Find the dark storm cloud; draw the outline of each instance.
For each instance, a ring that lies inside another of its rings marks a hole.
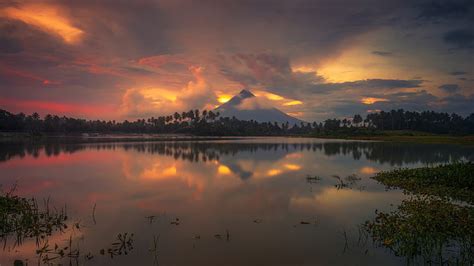
[[[290,63],[289,58],[282,56],[271,54],[238,54],[221,60],[218,67],[223,75],[230,80],[241,83],[246,87],[251,86],[262,86],[275,93],[286,96],[300,98],[309,93],[328,93],[344,89],[364,89],[368,90],[377,89],[389,89],[418,88],[423,82],[423,80],[415,79],[410,80],[396,79],[371,79],[337,83],[327,83],[323,77],[314,72],[302,72],[292,70]]]
[[[23,49],[22,45],[20,41],[16,39],[8,37],[7,35],[3,35],[2,31],[1,33],[0,31],[0,54],[4,53],[5,54],[12,54],[21,52]]]
[[[405,92],[389,94],[374,94],[371,96],[383,99],[386,101],[381,101],[368,105],[356,100],[347,100],[337,101],[333,108],[335,117],[346,117],[351,116],[356,113],[364,114],[372,110],[381,110],[402,109],[415,111],[419,111],[434,108],[433,104],[439,100],[437,97],[424,90],[413,92]]]
[[[438,99],[437,97],[430,93],[425,90],[422,90],[414,92],[401,92],[388,95],[380,95],[388,100],[384,101],[377,102],[371,105],[366,105],[366,108],[371,109],[383,110],[400,109],[420,111],[422,110],[433,109],[433,105]]]
[[[454,48],[463,49],[474,49],[474,30],[472,29],[456,29],[447,32],[443,35],[443,39],[446,43]]]
[[[334,83],[329,83],[324,85],[335,88],[356,88],[363,89],[361,88],[368,89],[390,89],[413,88],[418,88],[423,82],[423,80],[415,79],[411,80],[393,79],[369,79],[365,80],[362,80],[350,82]]]
[[[467,96],[459,94],[454,94],[440,100],[441,104],[438,108],[438,110],[451,113],[455,113],[460,114],[466,116],[472,113],[474,113],[474,94],[469,95]]]
[[[347,117],[357,113],[364,114],[372,110],[380,110],[403,109],[413,111],[433,110],[442,112],[457,113],[466,116],[474,112],[474,95],[466,96],[459,94],[453,94],[444,98],[439,98],[425,90],[421,90],[416,92],[409,92],[379,95],[375,94],[372,96],[376,97],[385,98],[387,101],[382,101],[369,105],[364,104],[358,101],[350,100],[337,101],[332,109],[334,117]]]
[[[454,93],[459,91],[460,89],[459,85],[455,84],[444,84],[440,86],[439,85],[439,90],[440,89],[448,93]]]
[[[448,74],[455,76],[467,75],[469,73],[465,71],[453,71]]]
[[[470,0],[428,0],[418,5],[420,12],[419,17],[426,19],[440,19],[438,18],[447,19],[461,19],[467,17],[472,17],[472,13],[474,8],[474,1]]]
[[[393,56],[394,54],[392,52],[382,51],[372,51],[372,54],[380,56]]]
[[[293,71],[288,57],[272,54],[262,53],[260,54],[238,54],[227,57],[220,57],[217,66],[221,74],[228,79],[239,83],[246,87],[251,86],[262,86],[273,92],[288,96],[294,97],[297,93],[309,89],[316,84],[325,80],[314,72],[303,72]]]
[[[382,73],[394,79],[382,79],[368,75],[369,79],[335,83],[330,83],[317,71],[328,62],[336,61],[347,50],[360,44],[360,36],[376,35],[388,29],[396,37],[408,20],[417,23],[417,30],[424,31],[430,22],[442,20],[445,36],[435,35],[432,42],[446,42],[450,47],[468,49],[473,48],[473,35],[465,21],[472,18],[472,1],[460,0],[449,1],[399,0],[355,0],[351,1],[335,0],[200,0],[144,0],[136,1],[122,0],[108,1],[86,0],[78,1],[60,0],[2,1],[0,8],[13,6],[21,7],[25,4],[40,4],[58,9],[61,16],[69,25],[82,31],[83,35],[77,43],[66,43],[58,34],[17,19],[0,17],[0,79],[0,95],[21,99],[48,99],[60,101],[119,104],[126,90],[133,90],[141,98],[140,89],[147,86],[175,92],[178,85],[195,82],[189,71],[189,66],[203,66],[203,76],[212,87],[227,93],[225,85],[255,87],[305,102],[312,97],[358,99],[371,93],[384,99],[386,93],[392,93],[402,89],[419,88],[425,85],[421,79],[408,78],[425,73],[416,73],[400,76]],[[372,46],[373,36],[366,39],[368,43],[364,52],[379,56],[377,60],[403,59],[401,55],[411,49],[395,42],[392,46]],[[421,100],[436,101],[421,93],[390,96],[390,104],[403,105],[403,99],[413,106],[422,106]],[[140,64],[143,58],[173,57],[177,55],[186,58],[186,63],[170,62],[159,66]],[[297,71],[299,66],[307,66],[315,71]],[[451,69],[467,69],[462,63],[458,68],[454,64]],[[415,31],[412,38],[419,38],[419,33]],[[386,102],[377,104],[390,106]],[[430,89],[437,89],[438,83]]]

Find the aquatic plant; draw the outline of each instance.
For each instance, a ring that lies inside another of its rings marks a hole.
[[[306,178],[306,182],[309,184],[315,184],[319,182],[322,178],[318,176],[317,175],[313,176],[308,175]]]
[[[411,169],[400,169],[378,173],[372,178],[384,184],[389,188],[398,187],[415,194],[434,195],[445,198],[454,199],[474,203],[474,163],[470,162],[454,162],[456,163],[442,165],[434,167],[426,167]]]
[[[398,256],[405,256],[409,264],[416,264],[421,263],[418,259],[423,259],[425,263],[444,265],[471,265],[474,261],[474,208],[469,206],[460,206],[447,201],[431,197],[418,197],[403,201],[397,209],[389,213],[376,211],[375,219],[365,222],[364,227],[370,234],[376,244],[390,249]]]
[[[109,254],[112,259],[115,256],[126,255],[133,250],[133,238],[134,234],[125,232],[126,233],[121,233],[117,235],[116,241],[112,243],[110,248],[105,249],[101,249],[100,252],[101,255],[105,255],[105,253]]]
[[[337,188],[337,190],[348,188],[351,189],[361,180],[356,174],[352,174],[342,178],[337,175],[333,175],[332,177],[336,179],[339,182],[333,186]]]
[[[58,231],[62,232],[67,227],[66,223],[67,217],[65,209],[58,210],[54,208],[52,210],[49,206],[49,199],[44,201],[44,207],[40,208],[35,198],[24,198],[13,194],[14,188],[8,193],[0,192],[0,238],[4,243],[4,249],[7,243],[7,240],[11,237],[15,239],[14,245],[20,245],[24,239],[31,238],[35,238],[37,246],[48,238],[47,237]]]

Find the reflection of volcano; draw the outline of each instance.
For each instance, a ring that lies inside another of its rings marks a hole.
[[[242,90],[240,93],[227,102],[216,108],[216,111],[219,112],[221,117],[227,117],[231,118],[234,117],[240,120],[246,120],[248,121],[253,120],[259,122],[272,122],[285,123],[287,122],[292,125],[294,124],[298,124],[303,121],[288,115],[278,109],[273,107],[265,106],[258,104],[258,98],[248,90]]]
[[[246,180],[252,177],[253,173],[254,172],[248,171],[247,171],[240,166],[239,164],[235,163],[230,163],[226,165],[231,169],[231,171],[240,177],[240,179],[245,180]]]

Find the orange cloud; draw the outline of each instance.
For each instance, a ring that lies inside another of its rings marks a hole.
[[[219,103],[225,103],[229,101],[232,97],[233,96],[228,94],[224,94],[219,96],[218,97],[217,99]]]
[[[204,68],[195,66],[188,68],[195,80],[190,80],[185,87],[179,89],[143,88],[133,88],[127,89],[122,98],[121,113],[127,117],[141,117],[153,114],[166,114],[174,112],[180,112],[184,110],[195,109],[212,109],[216,101],[217,97],[211,86],[207,81],[203,73]]]
[[[284,100],[285,98],[279,95],[273,93],[262,91],[257,91],[253,93],[259,97],[264,97],[268,99],[273,101],[277,101]]]
[[[377,102],[387,102],[390,100],[383,98],[366,97],[365,97],[361,99],[361,102],[364,104],[369,105],[373,104]]]
[[[304,103],[298,100],[292,100],[294,101],[287,102],[282,105],[287,106],[289,106],[300,105]]]
[[[73,26],[69,19],[63,16],[58,8],[50,5],[38,4],[29,4],[17,7],[8,7],[0,11],[0,14],[9,18],[18,20],[35,27],[45,32],[62,38],[66,43],[73,44],[79,41],[84,33],[81,29]]]
[[[301,166],[296,164],[287,164],[283,165],[289,170],[294,170],[294,171],[302,169],[301,168]]]

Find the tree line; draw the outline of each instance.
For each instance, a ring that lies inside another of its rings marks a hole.
[[[27,115],[23,113],[16,114],[0,109],[0,131],[19,132],[27,132],[33,134],[51,133],[56,134],[91,133],[144,133],[205,135],[214,136],[218,135],[253,136],[260,135],[264,136],[279,135],[320,135],[343,134],[374,134],[378,132],[390,130],[402,130],[419,131],[440,134],[455,134],[459,135],[474,134],[474,113],[466,117],[455,114],[430,111],[417,112],[413,111],[406,111],[402,109],[372,113],[367,114],[365,118],[358,114],[350,118],[338,119],[330,119],[320,122],[293,124],[286,123],[247,121],[239,120],[234,117],[222,117],[218,112],[203,110],[191,110],[180,113],[176,112],[171,115],[154,117],[132,121],[127,120],[120,122],[113,120],[89,120],[48,114],[42,118],[37,112]]]

